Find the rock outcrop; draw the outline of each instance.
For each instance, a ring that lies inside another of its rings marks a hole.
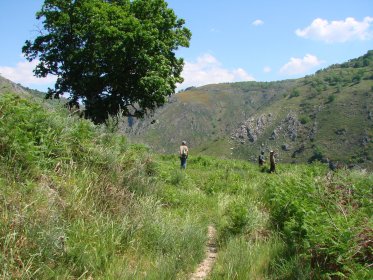
[[[239,141],[243,144],[246,140],[252,143],[256,142],[258,138],[272,122],[272,114],[264,115],[264,114],[255,119],[256,118],[251,118],[244,122],[238,129],[234,131],[231,138]]]
[[[256,118],[251,118],[241,124],[239,128],[231,135],[231,139],[233,139],[244,143],[247,141],[250,143],[256,143],[260,136],[264,134],[268,128],[272,126],[275,120],[272,114],[264,114]],[[295,141],[298,136],[298,132],[302,125],[299,121],[297,117],[294,113],[289,113],[284,120],[281,121],[278,126],[275,127],[270,136],[268,140],[276,140],[282,137],[288,138],[292,141]]]

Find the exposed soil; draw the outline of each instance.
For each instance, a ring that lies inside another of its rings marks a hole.
[[[193,274],[191,275],[190,280],[197,280],[204,279],[208,276],[211,271],[216,260],[217,253],[216,238],[216,230],[213,226],[209,226],[208,229],[208,240],[206,246],[206,255],[205,259],[201,262]]]

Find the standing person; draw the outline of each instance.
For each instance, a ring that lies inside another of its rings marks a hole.
[[[189,152],[187,145],[186,146],[186,141],[182,141],[182,143],[179,149],[180,160],[181,162],[181,167],[182,169],[186,169],[186,164]]]
[[[275,164],[274,151],[271,150],[270,153],[270,173],[271,173],[275,172]]]
[[[262,167],[265,161],[264,156],[264,151],[261,151],[261,153],[258,158],[258,161],[259,167]]]

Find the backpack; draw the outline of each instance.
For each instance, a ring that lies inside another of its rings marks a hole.
[[[258,160],[259,164],[263,164],[264,163],[264,159],[263,155],[259,155]]]
[[[181,152],[181,156],[183,157],[187,157],[187,147],[183,147]]]

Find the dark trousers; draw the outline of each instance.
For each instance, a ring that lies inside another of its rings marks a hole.
[[[181,168],[184,169],[186,169],[187,159],[187,157],[180,157],[181,164]]]

